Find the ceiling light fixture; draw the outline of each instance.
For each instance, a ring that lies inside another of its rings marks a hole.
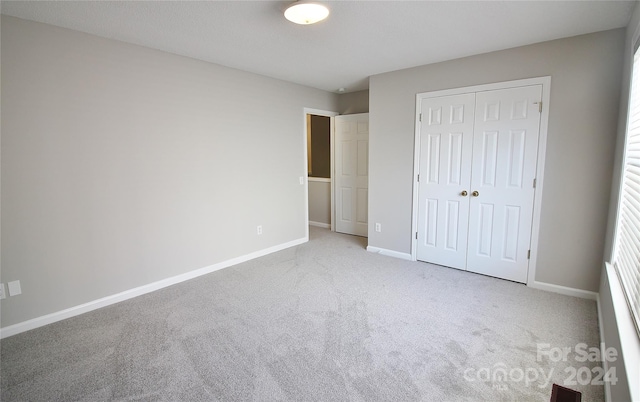
[[[323,5],[318,3],[303,1],[297,1],[289,6],[284,13],[285,18],[294,23],[304,25],[314,24],[327,18],[329,14],[329,9]]]

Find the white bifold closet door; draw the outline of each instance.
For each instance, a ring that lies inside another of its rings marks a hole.
[[[334,229],[338,232],[367,237],[368,233],[368,175],[369,127],[369,113],[335,116],[335,212],[336,216]]]
[[[527,279],[532,220],[540,120],[541,85],[530,86],[424,99],[421,104],[419,179],[418,236],[417,257],[420,260],[524,283]]]
[[[420,135],[420,170],[419,179],[418,236],[417,259],[460,269],[466,269],[467,237],[469,218],[469,191],[471,180],[471,168],[475,99],[475,94],[464,94],[422,100],[422,119]]]

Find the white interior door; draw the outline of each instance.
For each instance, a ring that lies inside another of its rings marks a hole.
[[[472,168],[469,232],[469,248],[467,270],[520,282],[526,282],[528,269],[528,254],[530,245],[538,145],[541,115],[539,105],[542,95],[542,85],[523,87],[477,93]]]
[[[421,105],[421,119],[418,224],[417,259],[461,269],[466,269],[467,237],[469,210],[469,192],[471,177],[471,164],[474,118],[475,93],[425,99]]]
[[[369,138],[369,113],[335,116],[335,210],[336,216],[334,229],[338,232],[366,237],[368,233],[368,160]]]
[[[531,235],[541,113],[539,108],[542,96],[542,84],[521,87],[423,99],[421,105],[417,244],[416,257],[420,260],[520,282],[527,282],[529,250]]]

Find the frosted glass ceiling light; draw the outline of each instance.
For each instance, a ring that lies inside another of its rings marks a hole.
[[[288,20],[297,24],[307,25],[316,23],[325,19],[329,14],[329,9],[325,6],[318,3],[299,1],[291,5],[285,10],[284,15]]]

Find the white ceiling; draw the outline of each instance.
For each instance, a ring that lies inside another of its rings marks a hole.
[[[636,1],[379,1],[324,1],[332,11],[328,19],[315,25],[302,26],[287,22],[282,13],[289,1],[1,1],[1,14],[38,21],[161,50],[330,91],[343,87],[349,92],[368,88],[368,76],[390,71],[549,40],[622,27],[626,26]]]

